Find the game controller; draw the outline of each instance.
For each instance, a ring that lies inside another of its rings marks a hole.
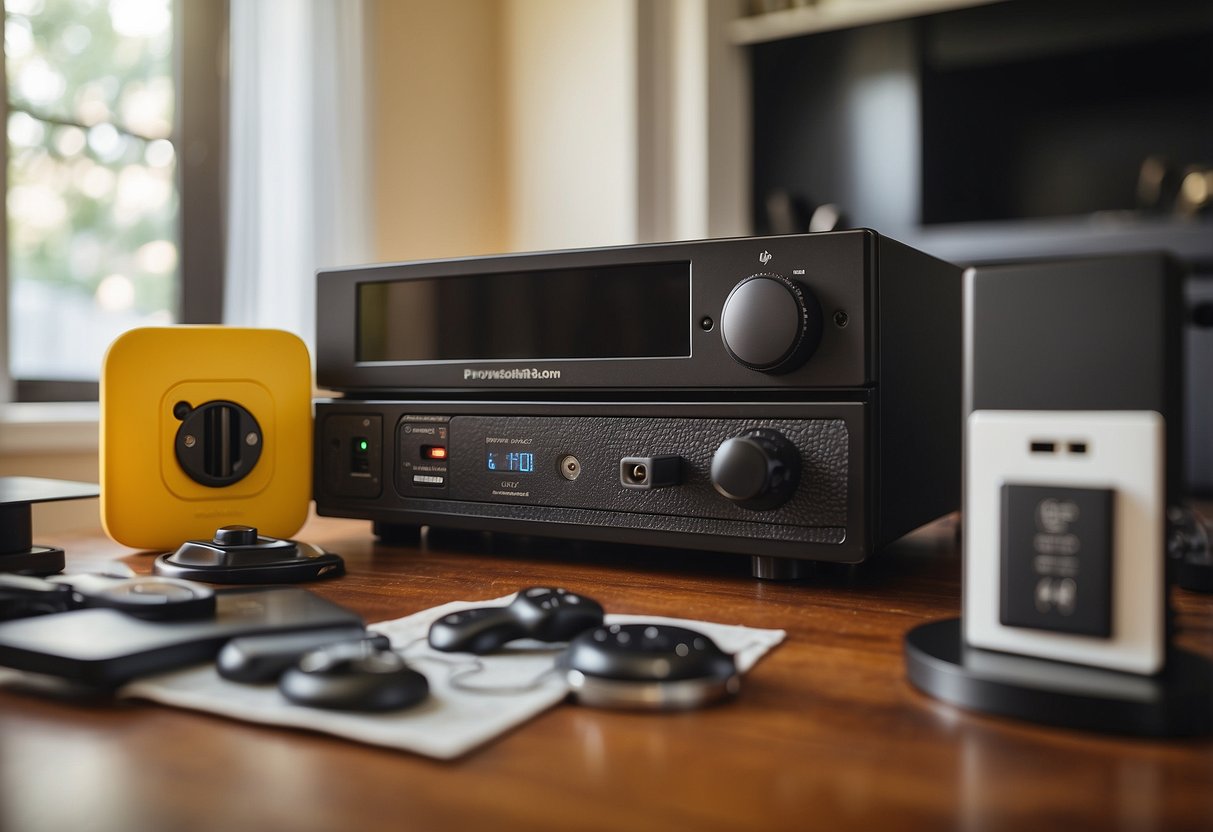
[[[324,709],[378,712],[403,709],[418,704],[428,696],[429,686],[425,676],[409,667],[399,655],[389,650],[379,649],[368,640],[333,644],[307,653],[292,667],[287,668],[279,680],[279,689],[286,698],[295,704]]]
[[[573,696],[581,704],[602,707],[665,710],[694,708],[736,694],[740,685],[740,675],[732,655],[725,652],[707,635],[687,628],[664,624],[635,623],[601,626],[575,637],[558,659],[557,666],[564,671]]]
[[[592,599],[561,588],[543,587],[530,587],[521,590],[507,606],[477,608],[451,613],[434,622],[429,631],[428,642],[432,648],[445,652],[490,653],[515,640],[526,638],[546,642],[566,642],[583,632],[602,624],[604,612],[602,606]]]
[[[232,584],[290,583],[344,575],[344,562],[341,557],[305,543],[259,535],[257,528],[245,525],[229,525],[218,528],[211,540],[188,540],[174,552],[164,554],[156,558],[153,569],[157,575]]]

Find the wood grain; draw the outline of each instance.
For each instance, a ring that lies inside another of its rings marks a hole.
[[[349,575],[311,588],[375,621],[399,617],[451,600],[498,597],[530,584],[558,584],[590,594],[613,612],[684,616],[787,630],[787,640],[747,674],[739,699],[727,705],[672,716],[611,712],[562,705],[458,761],[442,763],[305,732],[255,726],[144,703],[58,700],[0,691],[0,830],[385,829],[1042,829],[1213,829],[1213,742],[1116,739],[1028,725],[960,711],[918,693],[905,679],[901,636],[920,622],[959,614],[959,568],[954,517],[922,530],[859,568],[822,567],[809,579],[788,585],[751,580],[746,559],[714,554],[626,548],[546,540],[433,534],[414,546],[377,545],[367,523],[315,518],[299,536],[345,555]],[[1174,591],[1181,646],[1213,657],[1213,597]],[[120,556],[140,571],[150,570],[151,555],[131,553],[97,535],[60,538],[73,567]]]

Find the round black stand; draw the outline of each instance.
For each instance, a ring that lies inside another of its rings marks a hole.
[[[0,481],[0,571],[46,576],[61,572],[65,564],[64,550],[57,548],[33,545],[32,540],[32,514],[31,507],[33,503],[85,498],[99,496],[98,486],[86,483],[24,477],[2,477]]]
[[[337,577],[344,574],[344,560],[339,556],[296,541],[260,536],[256,528],[243,525],[229,525],[217,530],[213,540],[188,540],[173,553],[162,554],[154,560],[153,571],[158,575],[182,579],[229,584],[292,583],[327,577]]]
[[[905,655],[909,680],[924,693],[959,707],[1050,725],[1114,734],[1153,737],[1206,736],[1213,730],[1213,662],[1187,651],[1171,650],[1164,673],[1149,677],[973,648],[964,644],[960,618],[921,624],[905,636]]]

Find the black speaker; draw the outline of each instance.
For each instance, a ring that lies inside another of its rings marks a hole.
[[[1168,504],[1178,504],[1183,493],[1183,269],[1176,260],[1160,252],[1029,262],[969,268],[964,277],[966,330],[964,388],[965,414],[983,410],[1072,411],[1155,411],[1165,421]]]
[[[965,639],[969,645],[1138,673],[1157,673],[1165,662],[1166,508],[1180,499],[1182,486],[1182,272],[1166,255],[1149,253],[972,268],[965,273],[964,467],[965,557]]]
[[[962,618],[919,625],[906,636],[907,671],[912,682],[931,695],[965,707],[1046,723],[1106,732],[1146,735],[1205,735],[1211,730],[1209,661],[1169,645],[1167,606],[1167,509],[1181,497],[1183,482],[1182,269],[1162,253],[972,267],[964,274],[964,439],[963,490],[964,559]]]

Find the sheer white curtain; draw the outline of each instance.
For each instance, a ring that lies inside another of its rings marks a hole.
[[[232,0],[230,7],[230,129],[228,243],[224,320],[227,324],[282,328],[303,336],[314,356],[315,269],[366,262],[370,259],[368,151],[364,14],[364,0]]]

